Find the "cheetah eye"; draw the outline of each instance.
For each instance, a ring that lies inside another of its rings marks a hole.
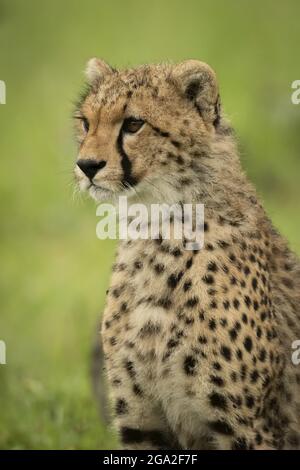
[[[122,128],[123,132],[134,134],[135,133],[139,130],[140,130],[143,125],[144,125],[144,121],[143,120],[131,117],[129,118],[127,118],[124,120]]]
[[[88,118],[82,117],[82,125],[83,129],[87,134],[89,130],[89,123],[87,119]]]

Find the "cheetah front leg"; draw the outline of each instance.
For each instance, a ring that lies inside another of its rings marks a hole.
[[[119,435],[121,443],[123,449],[127,450],[152,449],[173,449],[178,448],[176,441],[169,428],[164,418],[163,412],[157,404],[153,402],[147,390],[141,388],[138,382],[138,379],[130,361],[124,362],[117,366],[114,360],[114,366],[109,368],[109,381],[111,388],[111,396],[114,414],[114,423]]]

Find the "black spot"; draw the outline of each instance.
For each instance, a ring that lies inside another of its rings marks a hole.
[[[140,261],[135,261],[134,263],[134,267],[139,270],[140,269],[143,267],[143,263]]]
[[[125,362],[125,367],[130,377],[133,378],[135,377],[136,373],[133,362],[128,360],[126,361]]]
[[[228,310],[230,306],[230,302],[227,300],[223,302],[223,307],[224,305],[225,310]]]
[[[128,411],[128,406],[125,400],[123,399],[118,399],[116,403],[115,410],[117,415],[119,415],[126,414]]]
[[[229,347],[223,345],[221,348],[221,353],[224,358],[228,361],[231,361],[231,352],[230,348],[227,348]]]
[[[201,310],[199,313],[199,319],[202,323],[205,319],[204,311]]]
[[[237,310],[239,309],[240,304],[239,300],[235,298],[233,301],[234,308]]]
[[[184,370],[187,375],[195,375],[196,370],[197,362],[196,358],[190,355],[189,355],[185,357],[184,362]]]
[[[244,268],[244,273],[247,277],[250,273],[250,270],[248,266],[246,265]]]
[[[216,392],[214,392],[209,395],[209,398],[211,406],[219,409],[226,410],[227,408],[227,403],[226,398],[222,395]]]
[[[176,157],[176,160],[177,164],[182,165],[184,164],[184,160],[181,155],[180,155]]]
[[[237,349],[236,354],[236,356],[238,360],[242,360],[243,356],[242,351],[239,349]]]
[[[212,288],[209,288],[207,291],[208,295],[214,296],[214,294],[215,296],[217,292],[216,289]]]
[[[159,263],[155,265],[154,268],[154,269],[157,274],[161,274],[164,271],[165,267],[162,263]]]
[[[210,379],[212,383],[220,387],[223,387],[224,385],[224,381],[221,377],[217,376],[210,376]]]
[[[175,248],[171,253],[174,257],[178,257],[182,256],[182,253],[180,249],[179,248]]]
[[[133,386],[133,390],[134,394],[141,397],[142,395],[143,397],[143,392],[141,388],[138,384],[134,384]]]
[[[244,364],[243,363],[240,369],[240,373],[241,379],[243,382],[246,378],[247,370],[247,366]]]
[[[112,295],[116,298],[118,298],[120,296],[120,292],[118,288],[116,288],[112,290]]]
[[[250,375],[250,378],[252,383],[256,383],[259,377],[259,374],[257,370],[256,369],[252,371]]]
[[[252,409],[255,403],[255,401],[253,397],[254,396],[249,395],[247,396],[246,397],[246,406],[250,409]]]
[[[203,282],[205,282],[207,284],[214,284],[214,277],[211,275],[209,274],[202,277]]]
[[[261,322],[262,321],[266,321],[264,320],[268,317],[267,316],[266,312],[262,312],[260,315]]]
[[[121,441],[125,444],[140,443],[149,442],[155,447],[160,449],[165,448],[169,448],[170,444],[166,440],[166,439],[160,431],[156,430],[143,430],[125,427],[120,428],[120,433]]]
[[[194,318],[188,317],[185,319],[185,324],[188,325],[188,326],[193,324],[194,322]]]
[[[168,286],[172,289],[175,289],[180,281],[183,275],[183,273],[182,271],[176,274],[174,273],[169,276],[167,282]]]
[[[210,261],[207,266],[207,268],[209,271],[216,272],[218,271],[218,268],[215,262],[214,261]]]
[[[232,253],[230,253],[229,257],[230,261],[234,263],[236,260],[236,256]]]
[[[250,307],[252,302],[251,301],[250,297],[249,296],[245,296],[244,299],[244,301],[246,305],[248,308]]]
[[[232,446],[232,450],[247,450],[249,448],[246,439],[243,437],[239,437],[234,441]]]
[[[232,381],[235,382],[237,381],[237,376],[236,372],[232,372],[230,376]]]
[[[229,335],[231,340],[234,341],[236,340],[237,336],[237,332],[233,327],[230,331],[229,329]]]
[[[252,286],[254,290],[255,292],[257,288],[257,279],[254,277],[252,280]]]
[[[223,240],[219,240],[217,243],[220,248],[225,249],[229,247],[230,245],[229,243]]]
[[[214,319],[210,319],[209,322],[209,326],[210,330],[214,331],[216,328],[216,321]]]
[[[208,423],[210,429],[217,433],[225,435],[230,436],[234,435],[234,432],[231,426],[225,421],[220,421],[213,421]]]
[[[183,288],[183,289],[186,293],[186,291],[190,290],[191,286],[192,286],[192,282],[191,280],[188,280],[184,283]]]
[[[260,326],[258,326],[256,332],[257,338],[261,338],[262,334],[262,330]]]
[[[122,383],[122,381],[120,379],[116,378],[112,380],[112,385],[116,387],[120,386]]]
[[[179,343],[179,340],[177,339],[172,338],[168,341],[167,346],[167,347],[173,349],[171,348],[175,348]]]
[[[160,324],[151,322],[150,320],[144,324],[140,331],[140,335],[143,337],[155,335],[159,333],[161,329],[161,328]]]
[[[258,357],[259,361],[264,362],[265,362],[266,358],[266,351],[264,348],[260,350]]]
[[[157,302],[157,305],[167,310],[172,306],[172,301],[167,297],[162,297],[164,298],[160,298]]]
[[[225,264],[222,266],[222,269],[226,275],[227,274],[229,273],[229,269]]]
[[[252,339],[248,336],[247,336],[244,341],[244,343],[243,343],[246,350],[250,353],[252,350],[253,346]]]
[[[193,297],[187,300],[186,304],[185,302],[186,307],[191,308],[192,308],[197,305],[199,301],[198,297],[194,296],[196,297]]]
[[[256,261],[256,258],[252,253],[249,257],[249,260],[253,263],[257,262]]]
[[[193,263],[193,258],[190,258],[186,263],[186,269],[190,269]]]
[[[207,344],[207,338],[205,336],[201,336],[201,334],[198,338],[199,343],[202,344]]]
[[[173,140],[171,140],[172,146],[173,144],[176,148],[180,148],[181,146],[180,142]]]

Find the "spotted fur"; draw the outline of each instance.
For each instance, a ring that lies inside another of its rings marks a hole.
[[[120,242],[111,280],[102,326],[102,337],[108,378],[116,425],[124,448],[181,449],[277,449],[300,448],[300,369],[291,362],[291,343],[300,337],[300,264],[282,237],[273,227],[258,200],[254,189],[242,171],[232,130],[221,112],[219,93],[214,72],[205,64],[197,61],[187,61],[178,65],[149,65],[123,71],[116,71],[98,59],[91,59],[87,71],[89,86],[76,111],[80,160],[89,159],[104,163],[91,181],[77,166],[75,172],[82,189],[87,189],[98,200],[126,193],[131,200],[143,200],[147,202],[201,202],[205,204],[205,244],[203,249],[192,252],[185,249],[184,241],[159,239]],[[129,135],[124,132],[123,122],[132,116],[146,122],[137,133]],[[88,120],[88,131],[82,124],[83,119]]]

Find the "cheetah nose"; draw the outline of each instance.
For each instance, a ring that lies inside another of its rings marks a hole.
[[[106,163],[106,161],[97,161],[93,159],[81,159],[77,161],[78,168],[79,167],[91,181],[98,171],[105,167]]]

